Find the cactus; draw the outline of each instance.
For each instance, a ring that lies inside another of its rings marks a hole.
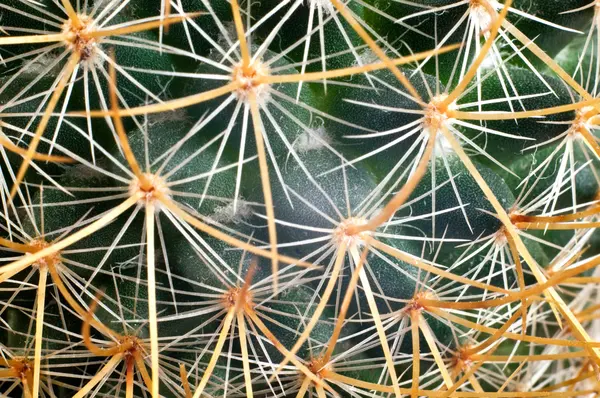
[[[599,50],[598,0],[295,0],[254,2],[237,0],[0,0],[0,249],[0,395],[10,397],[370,397],[593,397],[599,392],[600,326],[597,319],[600,249],[596,229],[600,224]]]

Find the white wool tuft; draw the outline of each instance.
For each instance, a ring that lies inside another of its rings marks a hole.
[[[234,204],[235,203],[231,202],[222,206],[217,206],[214,211],[211,217],[212,220],[219,223],[233,223],[237,224],[245,221],[250,218],[253,212],[252,207],[246,202],[240,199],[237,202],[237,207],[234,212]]]
[[[299,153],[305,153],[311,151],[318,150],[326,148],[326,144],[331,144],[333,141],[332,137],[328,134],[324,127],[325,126],[320,126],[315,129],[310,130],[310,132],[304,132],[298,136],[294,143],[293,148]]]

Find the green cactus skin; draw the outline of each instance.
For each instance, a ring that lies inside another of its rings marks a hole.
[[[76,164],[35,160],[14,198],[9,193],[25,157],[1,146],[0,215],[0,393],[12,397],[244,397],[333,397],[466,395],[480,397],[527,394],[586,396],[597,390],[593,366],[600,358],[589,346],[599,340],[597,315],[599,190],[598,81],[598,5],[588,0],[514,0],[499,33],[492,29],[506,2],[486,0],[314,0],[260,1],[212,0],[132,1],[5,0],[0,6],[0,131],[27,151],[71,51],[81,51],[76,76],[66,84],[34,152],[72,157]],[[67,47],[66,37],[31,43],[70,24],[68,5],[102,24],[90,30],[152,23],[152,28],[98,39],[96,50],[115,58],[119,100],[111,104],[110,63],[97,53]],[[399,62],[397,58],[431,50],[441,41],[461,47],[412,62]],[[49,274],[44,291],[38,289],[50,258],[59,260],[61,283]],[[45,293],[43,325],[39,324],[38,301]],[[387,58],[398,65],[397,71],[377,66]],[[41,343],[40,370],[30,367]],[[153,21],[181,18],[167,28]],[[36,60],[35,50],[57,46]],[[276,241],[279,260],[276,269],[271,244]],[[9,361],[24,356],[29,369]],[[102,356],[91,344],[113,352]],[[39,253],[66,243],[45,257]],[[271,189],[265,189],[264,162]],[[359,270],[360,252],[369,249]],[[151,382],[141,373],[139,357]],[[275,220],[269,220],[271,200]]]

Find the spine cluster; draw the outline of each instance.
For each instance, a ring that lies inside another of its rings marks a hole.
[[[0,397],[261,397],[595,397],[600,391],[600,272],[600,243],[596,229],[600,224],[600,26],[600,2],[592,0],[141,0],[0,0]]]

